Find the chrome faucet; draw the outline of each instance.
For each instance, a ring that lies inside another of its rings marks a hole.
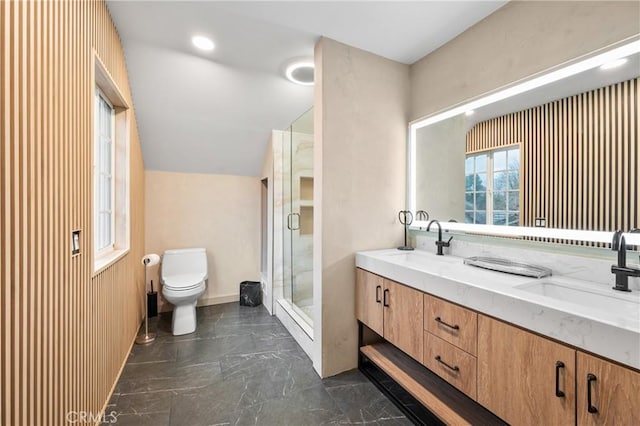
[[[443,255],[443,247],[450,247],[450,243],[453,238],[453,236],[448,239],[450,240],[446,241],[446,242],[442,240],[442,229],[440,224],[439,221],[434,219],[430,221],[426,229],[428,233],[432,224],[435,223],[438,227],[438,238],[436,242],[435,243],[437,247],[437,255]]]
[[[621,231],[616,231],[613,236],[612,243],[612,250],[617,251],[618,253],[618,265],[611,265],[611,271],[615,276],[615,283],[614,290],[629,292],[631,291],[628,286],[628,281],[629,277],[640,277],[640,269],[627,266],[626,263],[626,252],[627,248],[624,236]]]

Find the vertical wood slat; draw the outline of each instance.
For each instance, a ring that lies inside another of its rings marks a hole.
[[[2,330],[0,341],[0,422],[3,426],[70,423],[66,415],[69,411],[87,411],[97,415],[104,406],[136,332],[142,315],[142,272],[137,259],[142,258],[144,239],[144,182],[143,167],[134,112],[130,111],[130,148],[131,246],[129,255],[93,277],[92,238],[93,86],[94,49],[112,75],[128,103],[132,104],[122,47],[104,2],[47,1],[0,2],[0,195],[2,199],[0,206],[0,319]],[[71,258],[70,239],[73,229],[81,229],[81,254]]]
[[[467,153],[500,148],[520,141],[522,154],[521,226],[534,226],[536,217],[546,217],[547,227],[598,230],[630,229],[640,227],[640,208],[638,204],[638,191],[640,187],[638,134],[639,116],[638,98],[639,82],[637,78],[518,112],[478,123],[467,134]],[[527,132],[527,119],[531,122]]]

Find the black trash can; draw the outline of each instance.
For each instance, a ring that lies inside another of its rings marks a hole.
[[[241,306],[248,306],[253,307],[258,306],[262,304],[262,295],[260,282],[250,281],[244,281],[240,283],[240,298],[239,302]]]

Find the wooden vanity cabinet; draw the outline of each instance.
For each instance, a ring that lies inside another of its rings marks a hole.
[[[598,425],[635,426],[640,425],[640,373],[631,370],[582,352],[578,350],[577,355],[577,407],[578,425]],[[591,400],[591,405],[589,405],[589,392]]]
[[[575,350],[518,328],[479,314],[478,319],[477,390],[477,401],[507,422],[514,425],[575,425]]]
[[[365,325],[410,356],[421,362],[423,350],[423,293],[419,291],[386,279],[358,268],[356,272],[356,317]]]
[[[595,425],[640,426],[640,372],[585,353],[563,344],[376,275],[358,268],[356,274],[356,312],[358,320],[437,375],[508,423],[514,425]],[[441,414],[442,405],[438,402],[428,408]]]

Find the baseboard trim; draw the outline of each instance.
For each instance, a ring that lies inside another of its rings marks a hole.
[[[197,306],[205,306],[214,305],[233,302],[239,302],[239,294],[235,293],[233,294],[221,295],[217,296],[207,297],[199,299]]]

